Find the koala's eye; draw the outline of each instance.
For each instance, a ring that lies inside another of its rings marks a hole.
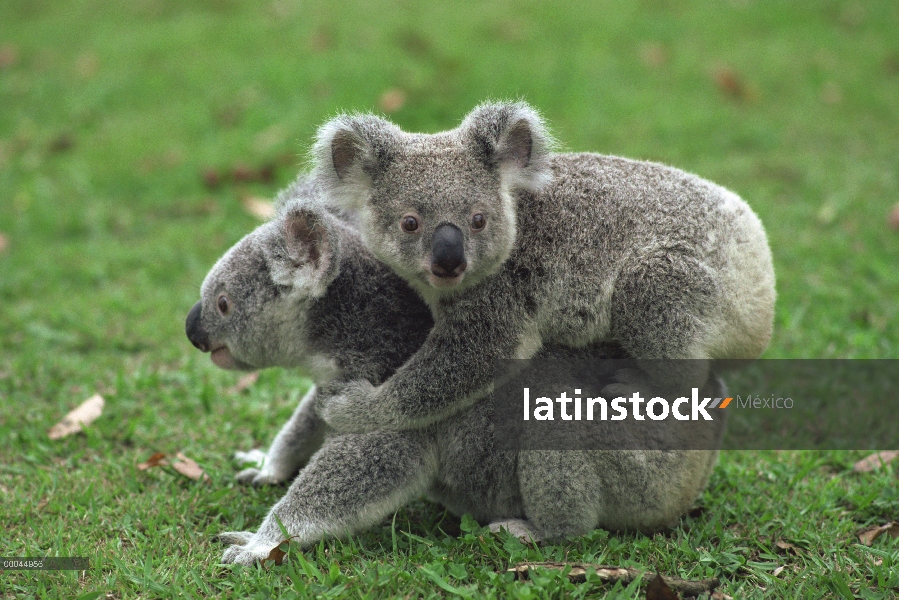
[[[471,228],[475,231],[479,231],[483,229],[486,225],[486,217],[481,213],[477,213],[472,216],[471,223]]]
[[[403,230],[408,233],[413,233],[418,230],[419,226],[419,221],[415,216],[411,215],[405,215],[401,221],[401,226]]]
[[[222,315],[226,315],[230,312],[231,308],[231,302],[225,294],[219,296],[217,303],[217,307],[219,311]]]

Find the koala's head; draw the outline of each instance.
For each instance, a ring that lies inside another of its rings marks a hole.
[[[344,208],[357,211],[364,240],[373,253],[426,296],[459,291],[496,272],[509,255],[516,241],[516,190],[536,190],[550,181],[549,154],[550,138],[539,115],[524,103],[483,104],[466,116],[458,129],[430,135],[405,133],[393,124],[373,115],[340,116],[325,124],[319,131],[315,147],[316,175],[330,198]]]
[[[285,205],[273,220],[261,226],[234,245],[213,267],[202,284],[201,298],[188,313],[185,328],[187,337],[201,351],[210,352],[213,363],[222,368],[247,370],[276,366],[308,366],[305,361],[310,359],[304,326],[309,302],[322,296],[337,274],[339,243],[336,218],[321,206],[301,202]]]

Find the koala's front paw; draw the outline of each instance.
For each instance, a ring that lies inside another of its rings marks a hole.
[[[349,383],[342,387],[338,395],[331,396],[319,402],[318,415],[334,430],[341,433],[363,433],[379,429],[379,423],[377,410],[381,409],[375,397],[375,387],[366,380],[362,380]]]
[[[235,476],[235,480],[241,483],[256,486],[273,485],[283,483],[284,479],[279,477],[274,473],[268,472],[263,469],[253,468],[248,468],[238,472]]]
[[[249,463],[256,465],[242,470],[235,475],[235,480],[244,484],[251,484],[255,486],[271,485],[281,483],[286,479],[275,472],[267,458],[266,453],[258,449],[254,449],[246,452],[240,451],[235,452],[234,459],[245,464]]]
[[[267,456],[265,452],[259,449],[253,449],[248,451],[236,451],[234,455],[234,460],[244,464],[249,463],[256,465],[257,467],[261,467],[266,460]]]
[[[253,532],[225,532],[217,536],[220,541],[233,544],[223,553],[221,562],[225,564],[241,564],[247,566],[251,566],[258,562],[263,562],[269,557],[272,550],[282,542],[274,540],[260,539]]]
[[[255,535],[255,532],[243,531],[229,531],[221,533],[216,536],[217,540],[225,543],[241,545],[249,543]]]

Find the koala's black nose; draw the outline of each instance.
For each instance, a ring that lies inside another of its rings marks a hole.
[[[188,313],[185,325],[185,329],[187,337],[195,347],[204,352],[209,350],[208,334],[202,328],[200,324],[201,310],[201,303],[197,302]]]
[[[456,277],[464,271],[467,265],[464,250],[464,238],[460,229],[453,224],[440,224],[435,231],[432,243],[432,259],[431,270],[433,274],[439,277]]]

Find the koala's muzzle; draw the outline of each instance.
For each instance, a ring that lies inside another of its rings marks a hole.
[[[464,249],[464,238],[460,229],[453,224],[442,224],[435,229],[432,245],[431,271],[436,277],[447,278],[457,277],[463,273],[467,266]]]
[[[204,331],[200,324],[201,318],[201,302],[197,302],[189,312],[186,319],[185,328],[186,334],[188,338],[195,347],[204,352],[209,351],[209,340],[207,332]]]

